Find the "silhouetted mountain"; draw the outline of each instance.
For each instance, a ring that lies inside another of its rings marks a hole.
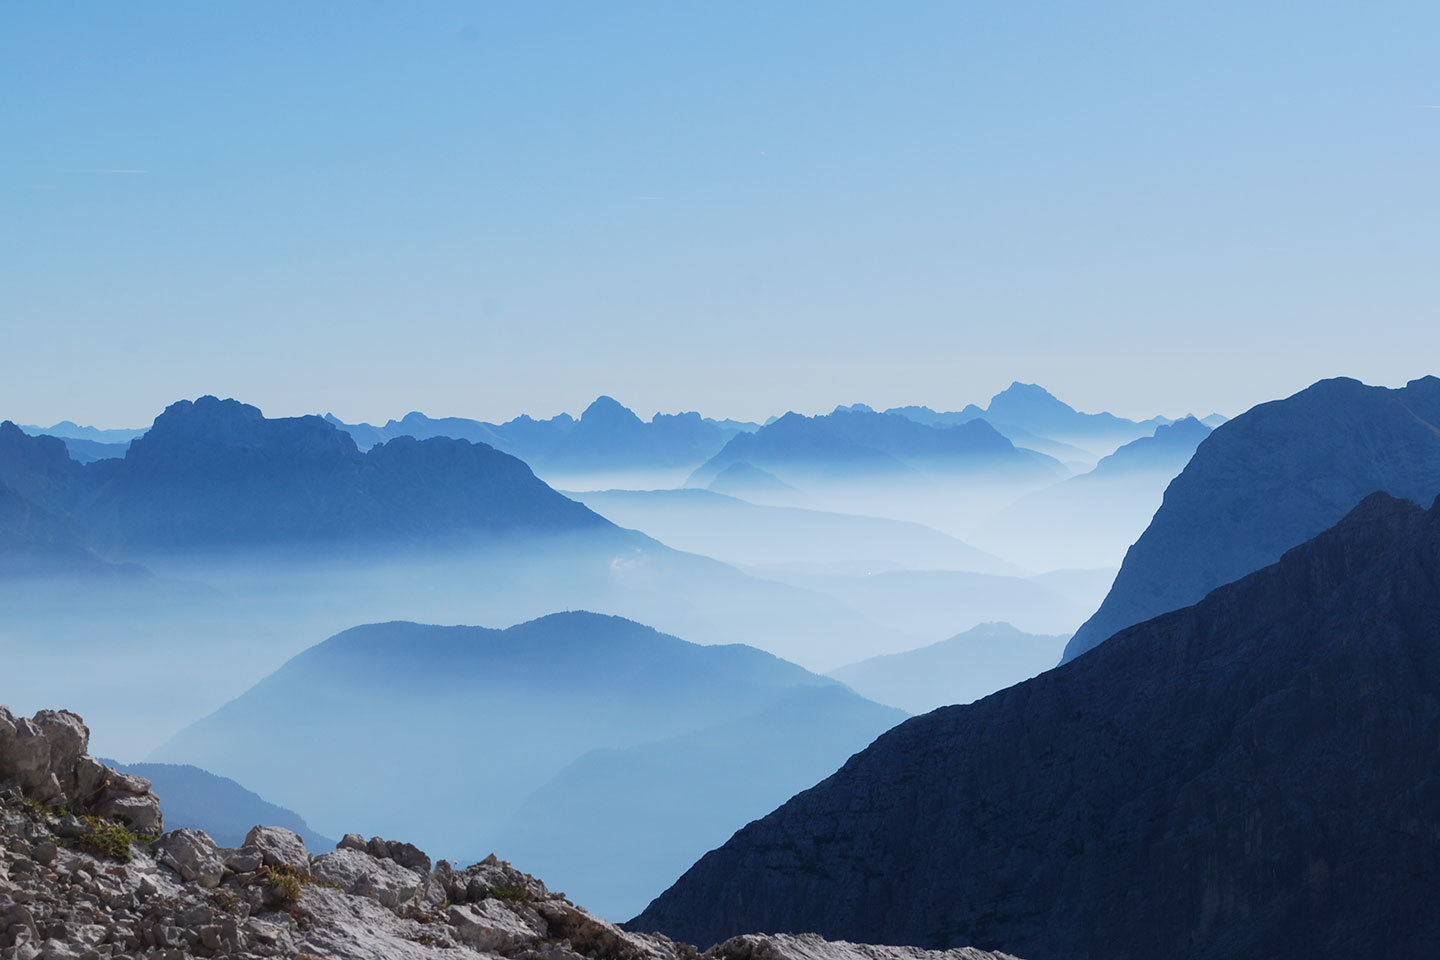
[[[835,564],[865,572],[902,567],[971,571],[1001,574],[1019,573],[1018,569],[955,538],[923,526],[902,521],[787,507],[761,506],[705,489],[588,492],[570,495],[618,525],[639,530],[673,547],[743,566],[782,564]]]
[[[424,539],[460,541],[517,530],[564,531],[605,526],[604,520],[545,486],[521,461],[483,445],[443,438],[397,438],[361,454],[350,437],[318,417],[266,419],[257,408],[234,401],[207,397],[171,404],[121,460],[100,461],[84,471],[89,490],[75,513],[107,552],[288,543],[323,543]]]
[[[1440,379],[1425,377],[1397,390],[1368,386],[1351,379],[1324,380],[1284,400],[1262,404],[1216,429],[1166,490],[1162,506],[1129,551],[1106,601],[1069,642],[1064,657],[1071,660],[1126,626],[1194,602],[1213,589],[1274,561],[1286,550],[1326,529],[1369,493],[1379,490],[1427,504],[1440,490]]]
[[[945,428],[930,427],[894,414],[839,410],[826,416],[807,417],[791,412],[754,433],[734,436],[723,449],[694,472],[690,485],[705,485],[732,464],[749,463],[787,480],[791,476],[823,480],[841,480],[870,476],[901,476],[919,471],[1058,478],[1069,472],[1052,458],[1016,447],[982,420]]]
[[[312,830],[298,814],[269,802],[229,778],[220,777],[192,765],[153,763],[121,764],[105,759],[105,763],[124,773],[149,780],[155,793],[164,797],[164,816],[167,829],[189,828],[203,830],[219,845],[225,847],[240,847],[251,829],[260,824],[278,826],[295,831],[311,849],[326,850],[335,848],[335,841]]]
[[[30,436],[10,421],[0,422],[0,481],[20,497],[52,514],[60,515],[66,512],[73,495],[73,490],[82,473],[82,467],[71,458],[62,440],[52,436]]]
[[[118,444],[123,446],[146,432],[145,428],[135,429],[102,429],[91,426],[81,426],[69,420],[65,420],[48,427],[41,427],[33,425],[21,425],[20,429],[31,435],[45,434],[67,440],[80,440],[105,445]]]
[[[962,424],[982,418],[1018,445],[1038,450],[1064,460],[1090,460],[1105,455],[1131,440],[1151,435],[1158,426],[1172,422],[1161,416],[1137,422],[1106,413],[1092,414],[1080,413],[1038,385],[1016,382],[992,398],[986,409],[970,403],[959,412],[938,413],[926,407],[901,407],[889,411],[925,423],[940,425]]]
[[[830,676],[846,684],[866,698],[919,715],[944,705],[969,703],[1050,669],[1063,649],[1066,635],[1029,635],[1004,622],[984,623],[946,640],[914,650],[872,658],[829,672]]]
[[[1264,569],[1213,592],[1200,603],[1123,631],[1086,656],[968,706],[945,708],[897,726],[827,779],[709,853],[631,924],[705,945],[741,929],[802,930],[855,940],[934,947],[971,942],[1039,960],[1276,957],[1423,958],[1440,953],[1440,913],[1432,908],[1440,845],[1440,654],[1433,613],[1440,605],[1440,512],[1375,493],[1336,526]]]
[[[543,868],[567,891],[580,891],[596,913],[617,920],[632,916],[708,850],[723,842],[738,828],[824,777],[865,745],[906,717],[903,712],[871,702],[837,684],[799,688],[770,707],[675,737],[623,748],[592,751],[579,758],[529,796],[497,834],[508,858]]]
[[[745,499],[751,497],[769,498],[784,497],[798,493],[795,489],[773,475],[747,462],[736,462],[720,471],[709,483],[708,489],[716,493],[725,494]]]
[[[1201,422],[1213,429],[1228,421],[1229,418],[1217,413],[1213,413],[1205,417],[1200,418]]]
[[[698,413],[657,414],[647,423],[609,396],[600,396],[577,420],[566,413],[544,421],[525,416],[500,424],[457,418],[432,419],[416,411],[378,427],[368,424],[346,424],[327,413],[326,420],[351,434],[362,447],[406,435],[422,439],[443,436],[485,443],[520,458],[538,471],[566,475],[629,469],[692,467],[717,452],[731,436],[756,426],[731,420],[719,421],[702,418]]]
[[[1118,566],[1130,544],[1141,534],[1160,505],[1167,485],[1184,467],[1210,429],[1191,416],[1174,423],[1159,426],[1153,435],[1124,445],[1087,472],[1022,497],[979,526],[973,535],[992,550],[1004,548],[1006,555],[1033,568]]]
[[[718,764],[726,749],[773,749],[793,759],[793,743],[827,741],[831,756],[864,747],[890,713],[843,690],[833,681],[748,646],[697,646],[618,617],[566,612],[502,630],[395,623],[370,625],[345,631],[297,656],[234,701],[179,733],[155,758],[195,764],[236,778],[275,801],[304,810],[312,825],[330,831],[350,827],[384,835],[402,824],[417,841],[464,860],[507,849],[502,823],[519,811],[524,799],[592,749],[622,749],[691,734],[783,707],[805,689],[841,689],[863,735],[849,741],[838,734],[858,727],[835,723],[834,740],[808,729],[825,715],[796,710],[790,728],[775,721],[768,741],[751,739],[740,745],[719,734],[704,739]],[[654,878],[655,861],[670,864],[679,875],[678,850],[696,855],[715,840],[713,821],[729,817],[727,833],[754,816],[757,796],[778,803],[801,785],[794,772],[756,755],[754,783],[743,792],[719,791],[707,809],[674,816],[661,861],[638,859],[636,876]],[[608,825],[612,843],[644,849],[651,841],[632,820]],[[550,861],[578,878],[583,851],[572,851],[563,863]],[[435,795],[465,797],[464,804],[433,804]],[[627,867],[611,862],[610,872],[619,884]]]
[[[64,438],[64,443],[71,458],[82,464],[107,459],[123,458],[129,447],[129,442],[109,443],[73,438]]]
[[[28,578],[61,574],[91,574],[105,571],[110,568],[91,552],[67,522],[28,502],[4,483],[0,483],[0,579]]]

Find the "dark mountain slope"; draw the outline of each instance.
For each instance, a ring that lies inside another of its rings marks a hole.
[[[1075,633],[1064,654],[1067,661],[1094,647],[1119,629],[1200,600],[1208,591],[1275,561],[1286,550],[1327,529],[1369,493],[1379,490],[1427,504],[1440,492],[1440,378],[1426,377],[1397,390],[1367,386],[1353,379],[1326,379],[1284,400],[1263,404],[1217,428],[1198,448],[1186,467],[1167,489],[1160,509],[1128,552],[1113,587],[1098,611]]]
[[[1440,501],[1429,510],[1375,493],[1330,531],[1197,604],[1123,631],[1083,658],[968,706],[945,708],[898,726],[825,780],[707,855],[632,924],[708,944],[741,929],[817,931],[830,937],[931,946],[975,942],[1038,960],[1283,957],[1422,958],[1440,953],[1440,750]]]

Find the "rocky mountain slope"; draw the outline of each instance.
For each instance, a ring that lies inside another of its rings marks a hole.
[[[1128,553],[1105,602],[1075,634],[1064,653],[1067,660],[1086,652],[1120,629],[1200,600],[1207,592],[1277,560],[1283,552],[1333,525],[1363,498],[1378,490],[1427,504],[1440,492],[1440,380],[1432,375],[1393,390],[1344,379],[1324,380],[1286,399],[1260,405],[1214,430],[1167,489],[1158,512]]]
[[[596,918],[538,880],[492,856],[463,870],[431,858],[411,844],[347,834],[334,851],[313,855],[297,835],[283,828],[254,826],[239,847],[221,847],[201,830],[164,830],[158,800],[145,781],[108,769],[86,753],[89,731],[77,715],[46,710],[27,720],[0,706],[0,956],[8,960],[97,960],[101,958],[284,957],[299,960],[423,960],[482,956],[520,960],[1007,960],[1003,955],[968,949],[935,952],[824,941],[816,936],[744,936],[705,952],[658,935],[631,933]]]
[[[1201,602],[1122,631],[1086,656],[973,704],[939,710],[896,727],[834,774],[709,853],[632,924],[705,944],[745,930],[812,931],[831,937],[943,946],[964,943],[1001,948],[1041,960],[1278,957],[1422,958],[1440,954],[1440,914],[1432,906],[1440,875],[1440,657],[1440,500],[1428,510],[1379,492],[1364,500],[1341,523],[1248,577],[1214,591]]]

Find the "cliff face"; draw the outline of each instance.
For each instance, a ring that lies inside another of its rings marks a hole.
[[[1440,952],[1440,912],[1433,909],[1440,867],[1440,512],[1376,493],[1335,527],[1268,566],[1188,607],[1123,631],[1083,658],[968,706],[945,708],[901,724],[828,778],[710,852],[630,925],[706,944],[745,930],[814,931],[827,937],[939,947],[967,942],[1043,960],[1199,957],[1423,957]]]
[[[1258,406],[1218,428],[1200,444],[1184,470],[1169,485],[1162,504],[1140,538],[1130,547],[1112,589],[1097,612],[1075,633],[1065,651],[1065,660],[1073,659],[1125,627],[1199,601],[1209,591],[1278,560],[1282,553],[1333,525],[1366,496],[1378,490],[1427,504],[1440,492],[1440,378],[1425,377],[1395,391],[1344,378],[1322,381],[1291,397]]]

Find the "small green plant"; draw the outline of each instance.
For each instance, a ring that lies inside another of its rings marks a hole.
[[[235,914],[239,914],[240,900],[236,895],[228,891],[218,890],[211,893],[211,901],[220,909],[228,913]]]
[[[521,884],[499,883],[489,888],[486,893],[487,896],[503,900],[525,902],[531,899],[531,893]]]
[[[79,818],[85,826],[85,831],[78,836],[64,841],[68,846],[93,855],[127,863],[133,859],[132,845],[145,843],[154,838],[137,834],[121,823],[93,815],[83,815]]]
[[[288,864],[277,864],[266,868],[259,880],[270,892],[271,897],[279,909],[290,909],[295,907],[303,897],[304,888],[312,879]]]

